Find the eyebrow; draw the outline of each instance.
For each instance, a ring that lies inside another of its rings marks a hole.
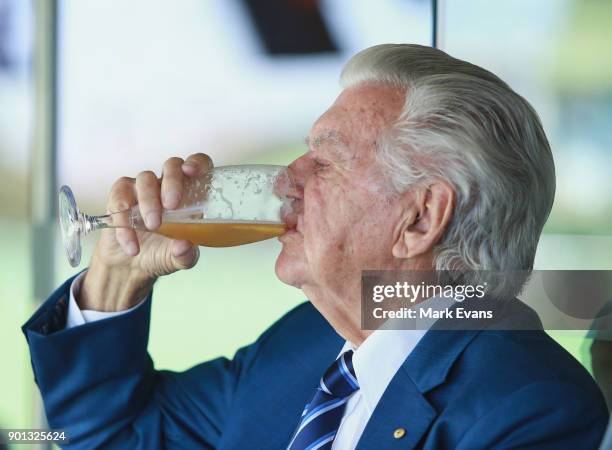
[[[342,135],[338,132],[334,130],[329,130],[331,131],[326,131],[317,135],[312,138],[306,137],[304,141],[309,148],[312,147],[316,149],[326,144],[332,145],[336,150],[340,150],[339,147],[343,149],[346,148],[346,142]],[[345,153],[336,151],[336,153]]]

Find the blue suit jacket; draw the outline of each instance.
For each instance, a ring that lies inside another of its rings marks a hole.
[[[339,353],[344,342],[309,303],[301,304],[271,327],[253,344],[239,350],[232,361],[221,357],[183,372],[156,371],[147,350],[151,300],[127,314],[64,330],[70,279],[56,291],[23,327],[30,347],[35,377],[42,394],[50,427],[66,429],[72,441],[66,448],[168,449],[285,449],[306,402],[310,400],[321,375]],[[497,331],[428,331],[389,384],[357,444],[359,449],[473,449],[512,448],[585,450],[597,448],[609,419],[601,394],[588,373],[567,353],[542,331],[505,332]],[[392,432],[400,426],[407,431],[401,439],[395,439]]]

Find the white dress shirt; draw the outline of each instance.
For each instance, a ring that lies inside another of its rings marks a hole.
[[[354,450],[376,406],[396,373],[435,320],[427,322],[419,323],[419,327],[424,329],[412,330],[391,329],[389,321],[384,328],[375,331],[357,348],[347,341],[339,354],[349,350],[354,350],[353,363],[359,388],[349,399],[336,436],[332,446],[332,450]],[[144,301],[128,310],[117,312],[103,312],[79,309],[75,299],[78,295],[84,272],[73,281],[70,290],[71,294],[68,308],[66,329],[89,322],[123,314],[140,306]],[[435,304],[436,309],[450,306],[454,301],[450,299],[428,299],[426,303]],[[300,418],[296,417],[296,428]],[[313,395],[317,387],[313,386]]]

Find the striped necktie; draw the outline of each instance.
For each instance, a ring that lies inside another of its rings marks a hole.
[[[349,397],[359,388],[352,362],[353,351],[351,350],[342,354],[329,368],[322,377],[312,400],[305,408],[298,427],[287,449],[292,450],[313,450],[330,449],[339,427]]]

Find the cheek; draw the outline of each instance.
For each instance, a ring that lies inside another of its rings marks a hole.
[[[379,253],[387,250],[391,243],[395,218],[390,207],[381,196],[353,185],[352,189],[325,191],[325,198],[320,191],[313,191],[314,203],[310,212],[310,219],[317,222],[311,224],[312,236],[317,236],[325,245],[324,251],[339,253],[346,258],[352,258],[360,263],[372,257],[377,258]]]
[[[349,191],[338,184],[325,183],[325,180],[318,183],[313,183],[305,193],[304,214],[303,218],[304,224],[304,250],[310,263],[316,261],[315,265],[321,270],[329,270],[330,266],[336,266],[341,263],[346,265],[346,261],[354,251],[355,225],[359,220],[360,214],[360,208],[351,197]]]
[[[345,214],[346,200],[340,187],[336,185],[322,181],[310,183],[305,192],[304,213],[303,217],[304,225],[304,237],[310,241],[315,241],[323,243],[338,239],[343,234],[344,223],[347,219]]]

